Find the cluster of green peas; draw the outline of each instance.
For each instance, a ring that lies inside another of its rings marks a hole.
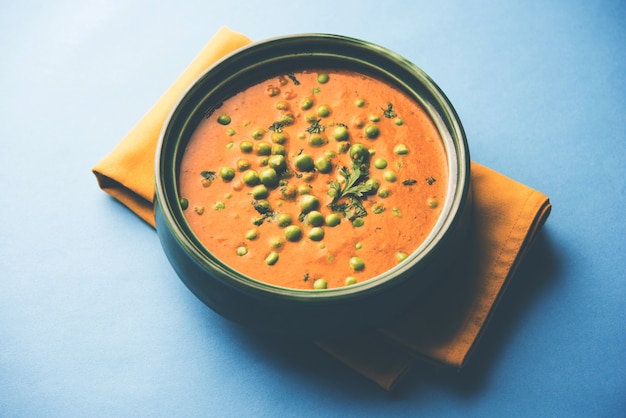
[[[268,199],[271,190],[279,188],[284,198],[294,200],[300,195],[299,204],[302,222],[310,227],[306,235],[311,241],[322,241],[325,234],[323,226],[334,227],[341,223],[341,217],[336,213],[331,213],[325,216],[319,211],[320,203],[318,198],[310,194],[308,188],[304,187],[297,188],[287,185],[284,179],[291,176],[286,157],[285,143],[289,137],[283,130],[271,132],[271,144],[260,140],[268,133],[259,127],[251,132],[251,137],[255,142],[245,140],[239,143],[239,150],[244,154],[255,154],[262,158],[263,168],[258,171],[251,169],[251,163],[247,158],[237,160],[236,167],[223,167],[219,169],[219,176],[225,181],[232,181],[236,176],[236,171],[243,172],[242,179],[243,183],[251,188],[249,193],[255,201],[255,208],[261,213],[272,213]],[[284,232],[284,238],[276,237],[270,240],[271,251],[265,259],[265,263],[271,266],[279,261],[279,249],[287,242],[297,242],[303,238],[304,232],[302,227],[294,223],[294,217],[287,213],[278,213],[274,219]],[[330,173],[333,169],[332,158],[334,153],[328,152],[314,160],[310,154],[302,153],[293,158],[293,166],[299,173],[312,173],[316,171],[323,174]],[[349,152],[352,159],[369,157],[374,153],[361,144],[349,144],[350,135],[347,125],[339,124],[333,127],[331,135],[339,143],[338,151],[342,153]],[[365,121],[357,121],[355,126],[363,129],[366,138],[373,140],[379,137],[380,130],[376,123],[381,119],[371,115],[369,124]],[[328,117],[332,110],[326,105],[318,105],[314,112],[306,116],[308,122],[315,123],[318,118]],[[318,132],[309,134],[308,141],[311,146],[320,147],[328,143],[327,138]],[[376,179],[368,179],[377,195],[382,198],[388,197],[392,191],[387,187],[380,187]],[[365,262],[360,258],[355,256],[348,260],[353,271],[362,271],[365,267]],[[314,98],[306,97],[300,101],[300,109],[309,111],[314,105]],[[284,113],[280,120],[281,126],[288,126],[294,122],[294,116],[290,113]],[[397,181],[397,174],[392,170],[386,170],[381,177],[391,183]],[[372,161],[372,165],[379,170],[385,170],[388,164],[382,157]],[[217,117],[217,123],[225,126],[231,124],[231,117],[225,113]],[[394,153],[398,155],[408,154],[409,150],[403,143],[394,147]],[[314,281],[313,289],[323,289],[327,287],[326,279],[321,278]],[[254,240],[260,234],[255,227],[246,232],[246,240]],[[280,100],[276,105],[277,110],[289,111],[289,103]],[[321,85],[328,82],[329,76],[323,73],[316,78]],[[237,247],[237,254],[242,256],[248,253],[247,246]],[[350,276],[345,281],[346,286],[356,283],[356,277]],[[364,106],[365,101],[359,98],[354,104],[358,107]],[[395,124],[399,126],[403,124],[402,118],[396,118]],[[234,130],[230,127],[228,135],[234,135]],[[305,135],[301,134],[299,138],[303,139]],[[263,216],[257,222],[263,222]]]

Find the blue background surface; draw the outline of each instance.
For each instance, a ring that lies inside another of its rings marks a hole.
[[[2,131],[0,154],[0,417],[107,416],[624,416],[626,409],[626,290],[624,260],[626,253],[626,6],[623,1],[414,1],[216,2],[76,1],[3,2],[0,18],[0,124]],[[473,159],[549,195],[554,206],[551,217],[508,290],[468,366],[460,371],[417,365],[391,394],[309,345],[267,340],[222,319],[196,300],[171,270],[153,230],[98,188],[90,169],[132,128],[223,24],[256,40],[299,32],[326,32],[358,37],[391,48],[422,67],[445,91],[461,117],[469,139]]]

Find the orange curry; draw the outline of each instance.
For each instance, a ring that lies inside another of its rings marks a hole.
[[[205,247],[226,265],[253,279],[282,287],[302,289],[338,288],[373,278],[400,263],[423,242],[437,221],[447,189],[446,154],[437,129],[421,107],[401,91],[382,81],[362,74],[324,69],[284,74],[252,86],[229,98],[208,113],[193,133],[182,158],[179,176],[180,201],[190,227]]]

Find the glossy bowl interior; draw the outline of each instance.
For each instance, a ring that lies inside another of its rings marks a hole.
[[[292,337],[323,338],[344,335],[364,329],[382,325],[427,294],[429,288],[462,247],[467,230],[468,217],[471,209],[470,160],[467,142],[457,114],[439,87],[417,66],[388,49],[360,40],[341,36],[321,34],[304,34],[275,38],[255,43],[226,57],[204,72],[188,89],[171,112],[159,139],[155,164],[155,208],[157,231],[167,257],[183,282],[201,301],[221,315],[258,331]],[[358,71],[388,82],[398,87],[420,104],[435,124],[443,141],[448,161],[448,194],[439,220],[425,242],[402,263],[381,275],[361,283],[336,289],[302,290],[273,286],[243,275],[220,261],[201,244],[185,220],[178,198],[178,169],[187,143],[201,119],[225,99],[251,85],[277,75],[305,69],[322,67]]]

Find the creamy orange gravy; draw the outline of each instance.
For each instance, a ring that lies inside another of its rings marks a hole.
[[[338,288],[352,282],[361,282],[387,271],[416,249],[429,234],[437,220],[444,202],[448,182],[444,147],[435,126],[422,109],[405,94],[383,82],[364,75],[344,71],[320,70],[279,76],[250,87],[228,99],[201,121],[188,143],[181,162],[179,177],[180,196],[186,207],[184,214],[191,228],[205,247],[228,266],[256,280],[288,288],[311,289],[319,287]],[[287,167],[285,171],[276,170],[281,184],[268,189],[267,199],[257,199],[252,195],[253,187],[244,183],[244,174],[251,169],[258,173],[268,166],[268,156],[258,155],[255,150],[260,143],[273,148],[272,154],[284,152]],[[353,173],[354,163],[347,148],[360,143],[370,151],[360,166],[363,175],[354,183],[367,189],[360,198],[351,193],[336,201],[328,194],[347,189],[341,166]],[[320,240],[309,239],[308,234],[313,228],[300,206],[305,195],[315,196],[319,202],[318,210],[325,216],[336,212],[342,221],[336,226],[320,225],[324,237]],[[315,160],[325,156],[333,169],[328,173],[298,170],[295,161],[300,154],[308,154]],[[277,222],[281,214],[291,215],[293,225],[299,226],[302,237],[293,243],[285,237],[286,229]],[[337,209],[354,197],[368,214]],[[347,127],[348,138],[333,138],[335,127]],[[367,138],[368,126],[376,126],[380,133],[375,139]],[[223,179],[220,175],[223,168],[230,168],[235,178]],[[315,131],[319,131],[323,144],[310,144]],[[379,183],[377,191],[364,186],[369,178]],[[256,148],[251,152],[242,152],[241,143],[250,143]],[[375,163],[381,159],[387,162],[386,168],[376,168]],[[322,105],[330,110],[329,115],[317,114]],[[314,104],[304,111],[302,106],[309,99]],[[398,152],[397,145],[405,146],[407,153]],[[298,190],[294,197],[285,190]],[[328,75],[328,80],[318,79],[318,75]],[[363,262],[354,264],[354,256]]]

